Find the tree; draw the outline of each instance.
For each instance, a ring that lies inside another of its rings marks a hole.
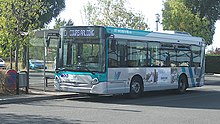
[[[65,6],[64,0],[45,0],[47,1],[39,0],[1,0],[0,3],[0,28],[1,26],[0,35],[0,44],[3,45],[8,44],[6,45],[7,53],[9,48],[11,52],[14,48],[16,53],[15,57],[16,59],[15,66],[16,70],[18,70],[18,55],[19,49],[20,47],[24,47],[28,45],[28,42],[31,36],[31,31],[38,28],[42,27],[44,24],[49,23],[52,18],[57,16],[60,12]],[[5,50],[2,50],[2,55],[7,55]],[[62,3],[62,5],[57,5],[61,3]]]
[[[84,5],[84,10],[86,22],[89,24],[87,25],[99,25],[106,26],[123,27],[136,29],[140,29],[145,30],[143,29],[148,29],[148,26],[146,22],[144,22],[144,17],[142,13],[134,13],[132,9],[129,10],[125,8],[125,6],[126,0],[97,0],[98,2],[97,4],[93,4],[90,2],[89,1],[85,7]]]
[[[39,15],[39,21],[41,22],[39,26],[39,27],[43,28],[45,24],[48,24],[53,20],[51,19],[56,18],[65,7],[65,0],[40,0],[44,3],[43,4],[42,8],[46,8],[43,13],[40,11],[37,12],[37,15]],[[35,20],[35,18],[32,18],[32,20]]]
[[[200,18],[207,17],[210,22],[213,23],[217,20],[220,19],[220,0],[211,0],[213,1],[207,0],[181,0],[186,6],[186,7],[190,9],[193,14],[197,14],[198,13]]]
[[[209,20],[210,23],[209,28],[209,29],[212,33],[210,37],[210,40],[212,41],[213,40],[213,36],[215,32],[215,25],[216,21],[220,19],[220,0],[210,0],[212,1],[208,0],[181,0],[186,6],[193,14],[198,14],[200,19],[201,19],[205,17]],[[212,43],[212,42],[209,42],[211,43]]]
[[[206,44],[211,44],[212,42],[212,33],[210,29],[209,31],[210,21],[205,17],[204,17],[201,19],[198,14],[193,14],[184,4],[184,3],[178,0],[167,0],[164,4],[163,17],[163,21],[162,23],[165,30],[173,30],[184,31],[189,33],[194,36],[197,36],[205,38]]]
[[[35,27],[36,23],[32,23],[32,22],[31,18],[36,17],[36,19],[37,21],[39,16],[36,16],[36,12],[39,10],[42,5],[42,2],[38,2],[37,0],[31,1],[30,0],[28,1],[23,2],[22,0],[3,0],[0,5],[1,11],[0,19],[1,19],[0,24],[2,28],[0,33],[1,35],[0,37],[2,44],[7,43],[7,47],[9,47],[13,49],[16,48],[15,52],[15,58],[16,62],[15,67],[16,65],[16,70],[18,70],[18,54],[20,45],[26,45],[27,43],[27,35],[25,35],[25,31],[28,30],[33,29],[31,28]]]
[[[61,18],[56,18],[55,21],[55,25],[53,27],[54,29],[58,29],[62,26],[73,26],[74,24],[74,23],[70,18],[67,22],[64,18],[64,20],[61,20]]]

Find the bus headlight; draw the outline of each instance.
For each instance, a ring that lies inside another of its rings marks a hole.
[[[97,78],[94,78],[92,82],[90,83],[93,85],[100,83],[99,82]]]
[[[61,81],[61,79],[60,78],[56,76],[55,80],[54,78],[55,83],[60,83]]]

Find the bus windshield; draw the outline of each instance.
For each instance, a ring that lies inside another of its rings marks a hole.
[[[73,38],[69,39],[65,38],[63,44],[63,67],[61,67],[70,71],[78,71],[82,72],[86,71],[91,72],[105,72],[105,51],[104,47],[105,45],[105,41],[104,39],[96,38]]]

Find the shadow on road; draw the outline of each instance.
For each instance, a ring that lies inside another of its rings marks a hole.
[[[146,92],[142,97],[135,99],[131,99],[126,96],[127,95],[107,96],[98,96],[77,98],[69,98],[66,100],[71,100],[85,102],[105,103],[106,104],[117,104],[130,105],[149,106],[171,107],[178,108],[185,108],[204,109],[220,109],[220,101],[219,96],[220,98],[220,92],[218,91],[204,91],[190,90],[185,94],[176,94],[175,92],[171,91],[164,91]]]
[[[220,81],[209,81],[209,83],[205,83],[204,85],[211,85],[216,86],[220,86]]]
[[[128,95],[101,96],[91,95],[93,96],[83,95],[76,96],[69,98],[66,99],[70,101],[89,102],[99,103],[112,104],[132,105],[147,106],[157,106],[164,107],[185,108],[206,109],[220,109],[220,81],[220,77],[208,77],[207,76],[205,85],[201,88],[193,88],[188,90],[186,94],[178,94],[172,90],[164,91],[145,92],[143,96],[139,98],[135,99],[132,99],[128,98]],[[38,78],[34,78],[33,82],[30,84],[31,88],[39,89],[43,90],[43,82],[42,78],[36,79]],[[53,85],[53,80],[49,80],[49,84],[47,88],[47,90],[52,91],[54,90]],[[31,75],[34,77],[38,77],[43,74],[36,73]],[[39,80],[39,79],[41,79],[42,84]]]
[[[6,124],[10,124],[8,123],[13,124],[11,123],[16,124],[44,124],[42,123],[49,124],[72,124],[72,123],[77,124],[86,123],[84,122],[86,121],[76,120],[71,120],[71,122],[61,119],[57,118],[53,118],[47,117],[46,118],[42,116],[36,115],[24,115],[8,114],[0,114],[0,117],[1,123]],[[91,122],[85,122],[87,123],[95,123],[91,121]]]

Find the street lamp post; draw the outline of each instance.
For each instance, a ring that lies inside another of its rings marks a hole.
[[[156,24],[156,31],[158,31],[158,25],[160,21],[160,15],[158,13],[154,15],[156,15],[156,22],[155,20]]]
[[[46,63],[45,65],[46,61],[46,47],[45,42],[46,44],[46,33],[44,29],[44,41],[43,45],[44,49],[44,59],[43,57],[44,61],[44,74],[43,72],[44,76],[44,79],[43,77],[44,81],[44,91],[46,91],[46,76],[45,72],[46,70],[45,71]]]

